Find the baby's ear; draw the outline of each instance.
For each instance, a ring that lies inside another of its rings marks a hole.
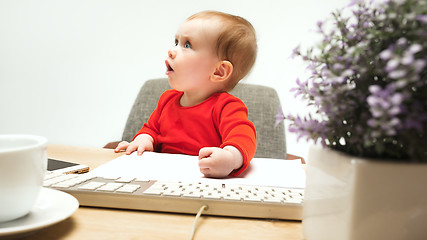
[[[233,71],[233,66],[231,62],[224,60],[220,61],[219,61],[211,78],[212,81],[218,82],[222,82],[228,80],[231,75]]]

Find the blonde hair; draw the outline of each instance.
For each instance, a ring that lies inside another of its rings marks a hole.
[[[207,19],[216,18],[222,22],[223,24],[217,40],[216,49],[217,55],[220,60],[225,60],[231,62],[233,66],[233,71],[231,75],[227,91],[233,89],[236,84],[249,73],[255,62],[257,53],[256,33],[250,22],[241,17],[225,13],[214,11],[204,11],[193,15],[188,18],[187,21],[195,19]]]

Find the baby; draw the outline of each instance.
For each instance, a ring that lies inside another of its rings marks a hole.
[[[248,120],[248,109],[241,100],[227,93],[249,72],[255,62],[257,49],[255,30],[248,21],[240,17],[224,13],[212,11],[204,11],[196,14],[188,18],[180,27],[175,36],[175,44],[168,52],[168,57],[165,62],[170,86],[174,89],[165,91],[160,97],[157,107],[147,121],[135,136],[132,142],[122,141],[114,151],[126,150],[126,155],[136,151],[139,156],[145,151],[152,151],[168,153],[178,153],[199,156],[199,170],[207,177],[216,177],[237,176],[247,168],[256,151],[256,132],[253,123]]]

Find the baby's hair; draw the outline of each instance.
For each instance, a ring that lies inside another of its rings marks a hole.
[[[189,21],[195,19],[207,19],[216,18],[223,23],[217,42],[216,49],[219,59],[230,61],[233,66],[233,71],[230,77],[229,85],[227,91],[233,89],[236,84],[244,77],[248,74],[255,62],[257,53],[256,33],[250,22],[241,17],[225,13],[214,11],[204,11],[191,16],[186,20]]]

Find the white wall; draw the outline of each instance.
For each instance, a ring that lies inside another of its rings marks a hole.
[[[204,10],[217,10],[243,16],[253,24],[257,32],[259,49],[257,63],[245,82],[253,83],[275,87],[279,93],[285,112],[305,113],[304,103],[295,99],[289,89],[295,85],[295,78],[306,75],[300,62],[289,58],[294,47],[301,43],[309,45],[314,43],[316,21],[323,19],[333,10],[348,3],[342,0],[263,0],[222,0],[208,1],[186,0],[182,1],[164,0],[151,1],[129,0],[0,0],[0,133],[26,133],[46,136],[51,143],[101,147],[107,142],[120,139],[130,109],[140,87],[146,79],[164,77],[165,68],[164,63],[168,49],[174,44],[174,35],[181,22],[194,13]],[[306,157],[308,143],[301,141],[297,143],[295,135],[287,133],[288,152]]]

